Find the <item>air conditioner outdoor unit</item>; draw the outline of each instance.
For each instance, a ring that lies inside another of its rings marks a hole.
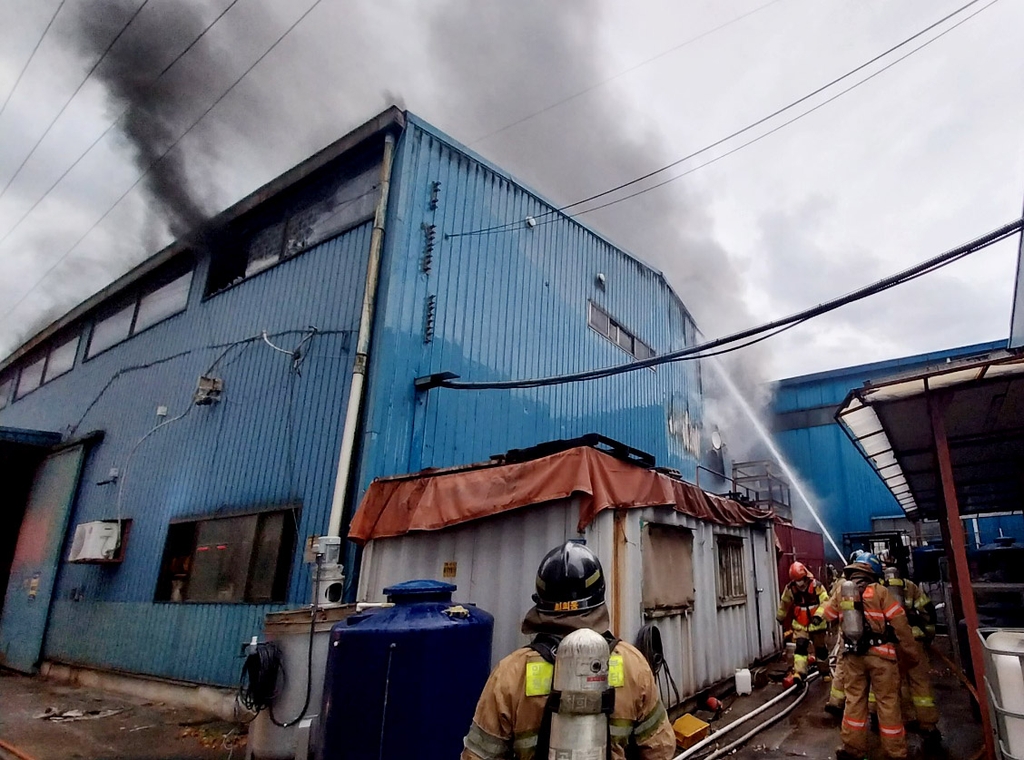
[[[115,521],[97,521],[80,524],[76,527],[72,545],[68,558],[68,562],[85,562],[108,561],[115,559],[118,551],[120,539],[119,523]]]

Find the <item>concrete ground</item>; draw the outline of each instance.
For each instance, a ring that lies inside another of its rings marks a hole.
[[[245,756],[244,727],[222,721],[199,712],[78,686],[69,685],[0,670],[0,760],[194,760],[240,760]],[[99,718],[56,722],[38,716],[48,711],[60,713],[76,710],[86,715],[116,710],[115,714]]]
[[[839,729],[840,720],[823,711],[830,687],[819,678],[808,684],[806,697],[797,708],[785,718],[756,735],[729,757],[735,760],[761,760],[765,758],[806,758],[810,760],[829,760],[835,758],[835,749],[840,746]],[[911,758],[935,757],[939,760],[972,760],[982,747],[982,728],[972,717],[970,694],[938,657],[931,657],[933,685],[941,716],[939,727],[944,739],[943,753],[937,756],[924,754],[919,736],[908,732],[908,742]],[[719,720],[712,723],[712,728],[717,728],[756,708],[784,690],[781,685],[772,683],[747,697],[735,699]],[[714,743],[694,757],[703,757],[719,746],[724,746],[745,733],[767,717],[779,713],[792,699],[787,699],[724,736],[720,743]],[[885,760],[876,734],[871,733],[869,760]]]

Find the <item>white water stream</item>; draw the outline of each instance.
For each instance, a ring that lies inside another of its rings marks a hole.
[[[845,563],[844,554],[829,532],[812,503],[801,482],[773,440],[770,433],[717,358],[710,358],[708,362],[712,365],[727,388],[748,418],[778,464],[788,479],[791,486],[805,505],[840,560]]]

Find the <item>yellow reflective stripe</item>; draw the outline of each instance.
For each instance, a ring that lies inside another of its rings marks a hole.
[[[464,739],[464,747],[485,760],[499,760],[508,756],[508,743],[498,737],[492,735],[482,729],[474,722],[471,726],[467,735]]]
[[[551,692],[553,676],[553,665],[543,660],[527,662],[525,678],[525,693],[526,697],[547,695]]]
[[[621,655],[614,654],[609,657],[608,686],[614,688],[619,688],[623,686],[625,681],[623,658]]]
[[[516,734],[515,740],[514,738],[513,746],[516,751],[533,748],[537,746],[539,739],[537,732],[531,731],[526,731]]]
[[[633,722],[628,719],[613,719],[609,719],[609,734],[614,744],[625,745],[633,732]]]
[[[934,707],[936,703],[934,698],[931,696],[920,696],[916,695],[912,697],[913,704],[917,707]]]
[[[845,693],[843,690],[835,688],[831,688],[830,692],[830,696],[835,699],[840,701],[845,699]]]
[[[870,693],[869,691],[868,699],[869,703],[875,703],[876,699],[875,695],[873,691],[871,691]]]
[[[851,600],[840,600],[840,608],[843,610],[850,610],[855,609],[855,602]]]
[[[585,581],[585,588],[588,588],[595,583],[600,579],[601,571],[602,570],[598,569],[589,577]]]
[[[633,732],[637,742],[643,742],[652,735],[659,727],[663,721],[667,720],[667,711],[659,699],[655,708],[650,715],[636,725]]]

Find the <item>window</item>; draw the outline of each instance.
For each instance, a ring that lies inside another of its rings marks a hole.
[[[206,286],[206,296],[212,295],[234,285],[372,218],[378,197],[380,171],[379,152],[372,152],[354,169],[345,170],[336,164],[328,167],[302,185],[273,198],[228,227],[216,248]]]
[[[641,540],[642,568],[642,595],[644,612],[649,618],[681,613],[693,607],[695,596],[693,569],[693,533],[688,529],[677,526],[648,522],[644,527]]]
[[[81,336],[76,335],[73,339],[64,342],[51,350],[47,363],[43,383],[47,382],[70,371],[74,366]]]
[[[742,539],[736,537],[719,535],[716,544],[718,559],[717,590],[719,607],[745,603],[746,597],[744,561],[744,543]]]
[[[24,367],[21,371],[16,394],[16,398],[21,398],[42,384],[46,360],[45,355]]]
[[[5,408],[10,403],[11,399],[10,397],[14,387],[14,376],[12,375],[0,380],[0,409]]]
[[[132,330],[133,335],[182,311],[186,308],[192,276],[190,271],[155,290],[142,296],[140,300],[134,326]]]
[[[192,269],[181,273],[183,265],[179,262],[159,279],[156,285],[142,291],[127,305],[95,323],[88,347],[86,358],[91,358],[134,335],[185,310],[187,305],[192,276]]]
[[[653,349],[620,324],[613,319],[602,309],[590,300],[588,304],[588,323],[591,328],[634,357],[641,360],[653,357],[655,353]]]
[[[284,601],[286,597],[288,578],[296,536],[297,510],[287,509],[173,523],[169,526],[160,575],[155,596],[157,601],[180,602],[231,602],[262,603]]]

